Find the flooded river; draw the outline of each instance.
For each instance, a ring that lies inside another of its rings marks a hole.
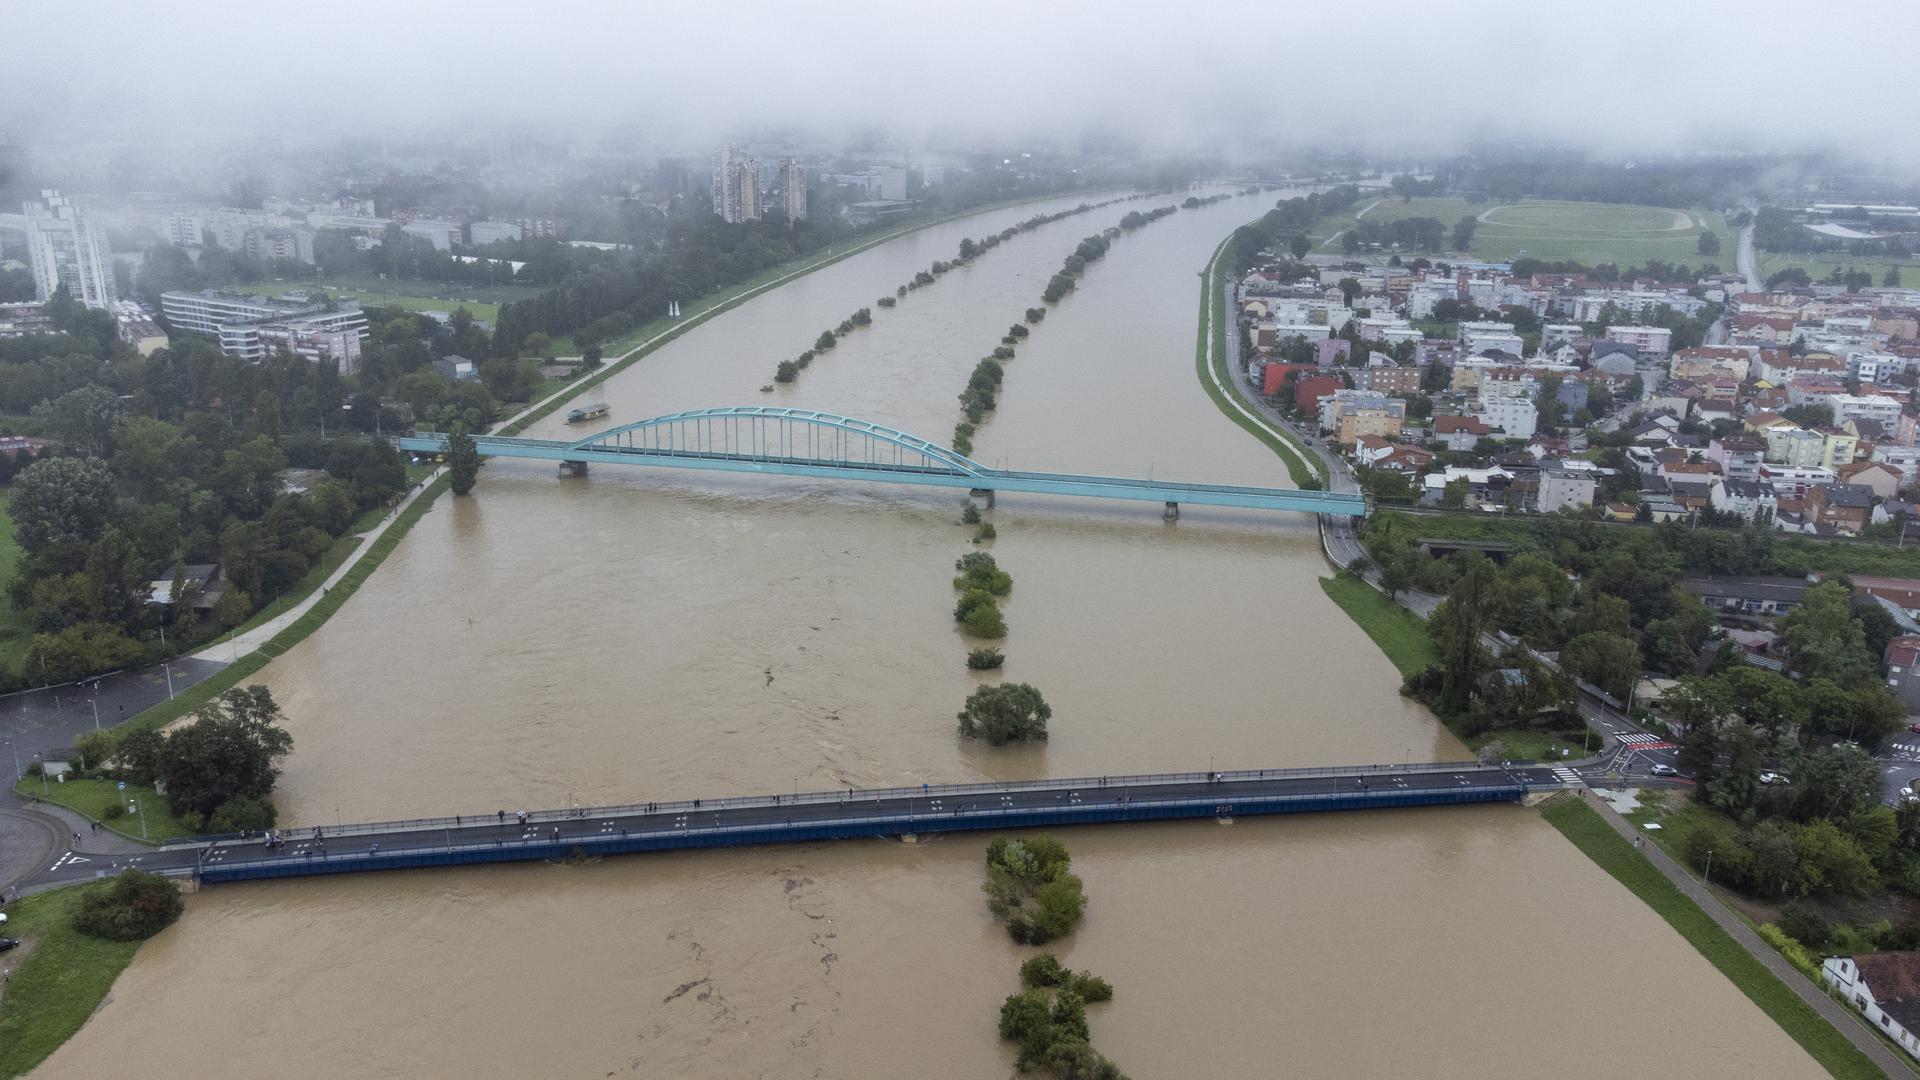
[[[1157,505],[1001,497],[993,553],[1014,577],[1005,676],[1039,685],[1054,708],[1053,739],[1038,749],[994,750],[958,740],[952,715],[974,682],[950,615],[952,560],[970,548],[952,492],[603,468],[566,482],[543,466],[493,461],[472,499],[441,499],[351,604],[264,672],[296,735],[279,802],[295,823],[923,781],[1456,758],[1463,748],[1398,693],[1395,670],[1314,584],[1325,571],[1309,521],[1197,507],[1166,524]],[[100,1014],[36,1076],[94,1077],[131,1058],[164,1075],[978,1077],[1011,1071],[993,1023],[1022,956],[984,911],[978,837],[913,846],[879,841],[218,888],[194,897],[182,922],[143,948]],[[1137,1077],[1448,1076],[1674,1071],[1727,1076],[1817,1075],[1814,1064],[1708,964],[1531,812],[1505,806],[1252,821],[1085,829],[1067,835],[1092,902],[1063,958],[1112,979],[1117,999],[1093,1009],[1094,1044]],[[604,388],[616,420],[716,405],[779,403],[843,413],[946,441],[967,372],[1038,294],[1073,242],[1140,204],[1119,204],[1021,236],[876,317],[788,386],[761,394],[776,361],[973,237],[1035,212],[1007,210],[896,240],[758,298],[645,358]],[[990,465],[1280,485],[1285,470],[1207,401],[1192,371],[1197,272],[1233,225],[1256,216],[1272,197],[1181,212],[1120,240],[1021,347],[974,455]]]

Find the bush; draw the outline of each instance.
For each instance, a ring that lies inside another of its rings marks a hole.
[[[149,938],[177,919],[182,909],[180,891],[174,883],[159,875],[127,869],[105,889],[90,893],[82,899],[73,917],[73,928],[90,936],[117,941],[137,941]]]
[[[124,804],[116,800],[105,808],[102,814],[103,819],[111,821],[124,817],[128,812]]]
[[[983,608],[990,608],[994,606],[993,596],[984,589],[968,588],[961,596],[954,611],[955,621],[964,621],[973,611]]]
[[[1004,663],[1004,655],[1000,650],[992,648],[981,648],[971,650],[967,657],[967,667],[972,670],[993,670],[1001,668]]]
[[[1015,352],[1012,347],[1005,345],[1001,345],[995,347],[992,351],[991,358],[997,361],[1008,360],[1014,358]]]
[[[979,509],[969,501],[964,507],[961,520],[963,524],[978,524],[982,521]]]
[[[1778,925],[1781,930],[1808,947],[1817,950],[1823,947],[1830,941],[1832,929],[1825,919],[1799,900],[1788,904],[1781,910]]]
[[[223,803],[209,816],[207,827],[212,833],[231,833],[260,831],[273,827],[277,818],[277,810],[270,800],[241,795],[229,799]]]
[[[1113,995],[1111,984],[1103,978],[1093,975],[1089,972],[1084,971],[1068,976],[1067,986],[1088,1003],[1097,1003],[1111,1000]]]
[[[1025,310],[1024,316],[1027,322],[1031,324],[1036,324],[1045,318],[1047,309],[1043,307],[1033,307]]]
[[[963,631],[973,637],[991,640],[1004,638],[1008,631],[1004,618],[996,606],[989,604],[976,607],[960,620]]]
[[[779,383],[793,383],[797,377],[798,368],[793,360],[783,360],[778,365],[776,369],[775,381]]]
[[[953,581],[955,588],[961,590],[984,590],[994,596],[1005,596],[1011,592],[1011,576],[998,568],[993,556],[984,552],[971,552],[956,560],[955,567],[962,574]]]
[[[877,301],[878,306],[885,308],[891,308],[895,306],[898,300],[893,296],[882,296]],[[904,295],[904,286],[901,291]]]
[[[997,530],[992,522],[980,522],[972,542],[979,543],[992,540],[997,538]]]
[[[1020,976],[1023,986],[1030,988],[1061,986],[1065,980],[1071,977],[1071,972],[1064,968],[1056,957],[1049,953],[1041,953],[1023,962],[1020,968]]]
[[[1772,924],[1761,924],[1757,929],[1759,936],[1779,952],[1795,968],[1814,981],[1820,982],[1820,966],[1798,942],[1789,937],[1778,927]]]

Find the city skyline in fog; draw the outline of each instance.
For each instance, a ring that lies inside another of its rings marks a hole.
[[[1853,66],[1840,81],[1813,59],[1857,47],[1864,29],[1883,41],[1920,33],[1920,7],[1890,3],[1830,3],[1815,13],[1782,3],[1664,5],[1636,0],[1602,9],[1483,0],[1447,6],[1393,2],[1359,11],[1319,5],[1234,2],[1178,11],[1163,5],[1021,5],[1007,0],[923,6],[733,4],[694,11],[599,2],[564,3],[532,14],[522,5],[431,0],[394,7],[353,0],[320,8],[221,2],[176,9],[112,2],[36,12],[37,37],[84,45],[42,52],[0,107],[0,129],[37,146],[155,142],[180,146],[272,134],[292,144],[339,135],[410,137],[529,129],[561,142],[609,137],[683,148],[775,130],[827,140],[875,136],[903,144],[1096,140],[1148,152],[1253,156],[1317,146],[1372,152],[1444,153],[1474,138],[1536,138],[1616,157],[1692,152],[1816,150],[1904,167],[1920,161],[1907,110],[1920,93],[1920,69],[1894,62]]]

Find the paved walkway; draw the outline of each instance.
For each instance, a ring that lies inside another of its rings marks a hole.
[[[361,541],[349,556],[322,584],[320,588],[286,611],[245,632],[192,654],[192,659],[231,663],[246,654],[257,650],[308,612],[360,561],[365,558],[376,542],[394,523],[402,512],[414,503],[446,470],[442,466],[421,480],[407,495],[378,525],[360,535]]]
[[[1736,941],[1867,1056],[1890,1077],[1912,1077],[1913,1067],[1862,1023],[1855,1012],[1837,1002],[1798,971],[1704,885],[1655,844],[1649,842],[1639,849],[1681,892],[1690,898]],[[1643,835],[1590,790],[1580,794],[1621,836],[1633,842]]]

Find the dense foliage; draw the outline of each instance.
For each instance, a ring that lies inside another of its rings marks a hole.
[[[145,358],[115,338],[111,319],[57,297],[48,305],[59,332],[0,341],[0,412],[33,412],[33,429],[54,442],[52,454],[12,473],[16,459],[0,464],[0,479],[12,479],[11,511],[24,556],[7,598],[28,616],[34,636],[25,671],[0,672],[0,685],[68,681],[181,651],[236,624],[299,581],[363,512],[388,502],[407,486],[404,459],[383,442],[350,436],[397,420],[407,411],[436,420],[486,421],[495,406],[478,383],[453,384],[425,365],[437,352],[451,349],[459,333],[409,313],[372,311],[378,330],[360,374],[343,378],[335,367],[276,353],[255,364],[223,354],[212,341],[185,334]],[[201,563],[219,563],[218,602],[203,603],[182,568]],[[321,469],[327,474],[299,495],[283,490],[278,474],[290,465]],[[151,583],[169,579],[177,586],[155,603]],[[374,371],[395,373],[384,384]]]
[[[160,875],[129,869],[124,871],[105,888],[90,892],[81,900],[72,918],[75,929],[92,936],[115,941],[137,941],[149,938],[175,921],[183,909],[179,887]]]
[[[1048,738],[1047,725],[1052,712],[1038,690],[1026,683],[1004,683],[978,687],[970,694],[958,716],[960,733],[965,736],[980,738],[995,746],[1016,742],[1044,741]],[[968,595],[986,595],[982,590]]]
[[[1007,922],[1009,935],[1022,944],[1042,944],[1068,934],[1083,915],[1086,901],[1081,880],[1070,872],[1071,859],[1063,844],[1051,834],[1040,833],[1017,839],[998,835],[989,843],[986,854],[987,873],[983,886],[991,913]]]

